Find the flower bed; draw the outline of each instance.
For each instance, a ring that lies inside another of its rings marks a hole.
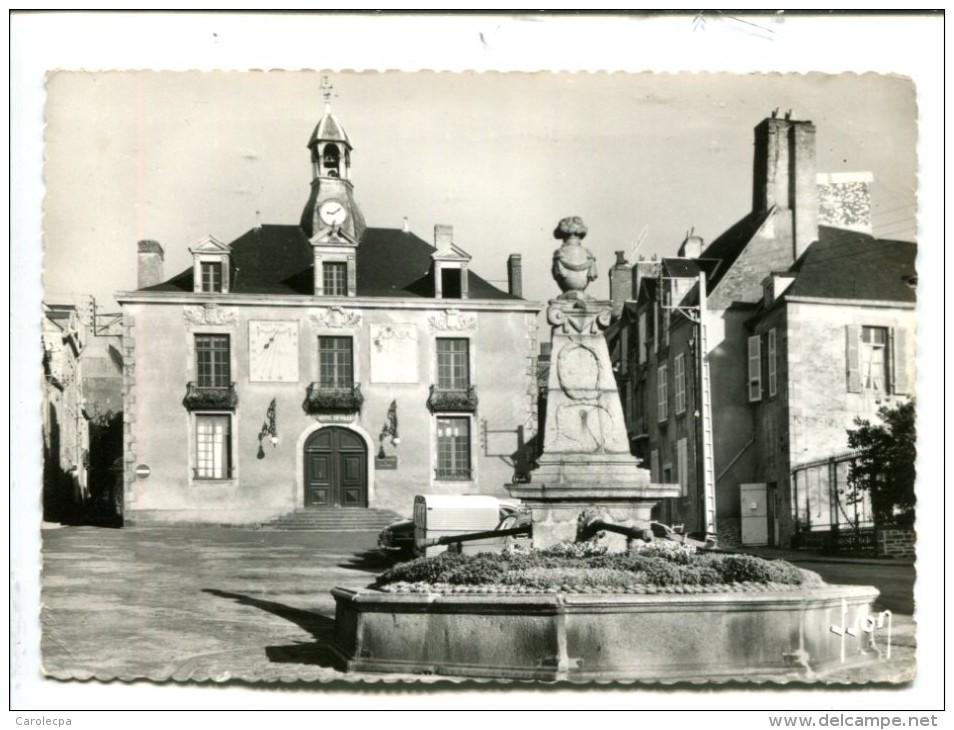
[[[607,554],[604,547],[590,543],[566,543],[543,550],[510,549],[501,553],[466,555],[447,553],[398,565],[379,575],[373,587],[384,592],[483,593],[632,593],[641,594],[674,593],[756,592],[768,590],[789,590],[796,587],[823,583],[818,575],[780,560],[769,561],[754,556],[697,552],[693,546],[667,541],[653,541],[625,554]]]

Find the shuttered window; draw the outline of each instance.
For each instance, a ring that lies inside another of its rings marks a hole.
[[[675,413],[680,414],[686,411],[686,393],[685,370],[685,361],[684,354],[678,354],[674,360],[674,389]]]
[[[748,397],[750,402],[756,402],[762,400],[761,365],[761,342],[759,334],[748,338]]]
[[[677,452],[677,478],[681,488],[681,496],[688,496],[689,477],[688,470],[688,461],[687,438],[681,438],[676,442]]]
[[[668,420],[668,368],[665,364],[657,368],[657,410],[658,420],[661,422]]]
[[[769,396],[775,396],[777,393],[777,355],[776,330],[773,328],[768,331],[767,350],[768,380]]]
[[[874,393],[907,394],[911,391],[912,365],[909,357],[908,334],[905,329],[868,325],[847,325],[846,330],[846,353],[847,391],[854,393],[870,392]]]

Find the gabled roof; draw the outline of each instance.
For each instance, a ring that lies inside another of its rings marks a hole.
[[[818,241],[810,245],[790,270],[796,274],[794,281],[785,292],[786,298],[796,296],[835,299],[916,302],[916,292],[909,283],[916,274],[915,263],[917,248],[916,243],[877,239],[867,234],[848,230],[820,226]]]
[[[719,265],[712,271],[707,273],[707,291],[712,292],[737,259],[745,249],[749,242],[774,211],[770,210],[762,213],[751,212],[734,224],[706,247],[700,258],[719,260]]]
[[[218,239],[214,236],[210,234],[205,237],[188,250],[192,253],[229,253],[228,245]]]
[[[230,244],[231,261],[235,271],[231,280],[230,293],[243,294],[289,294],[314,295],[313,249],[303,230],[298,225],[263,225],[248,231]],[[370,297],[434,297],[433,277],[429,275],[435,248],[413,234],[398,229],[366,228],[356,251],[356,295]],[[468,276],[469,299],[520,300],[514,296],[495,287],[471,271]],[[147,288],[142,291],[193,291],[193,271],[191,267],[166,282]]]

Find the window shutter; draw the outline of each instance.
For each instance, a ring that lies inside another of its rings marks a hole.
[[[862,384],[860,368],[860,355],[859,351],[860,333],[860,327],[857,325],[846,325],[846,354],[847,376],[847,392],[858,393],[862,392]]]
[[[759,335],[755,335],[748,338],[748,387],[749,401],[752,402],[760,401],[762,397],[761,378],[761,341]]]
[[[912,387],[912,363],[909,355],[908,340],[908,331],[902,328],[894,328],[889,333],[891,348],[891,375],[892,381],[889,392],[897,394],[910,394]]]

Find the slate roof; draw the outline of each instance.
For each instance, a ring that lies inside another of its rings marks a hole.
[[[917,244],[908,242],[878,239],[863,233],[823,226],[819,228],[819,240],[811,245],[790,269],[797,276],[784,295],[822,298],[908,302],[916,302],[916,292],[908,283],[916,274],[915,264]]]
[[[307,146],[312,147],[317,141],[337,141],[344,142],[348,147],[353,149],[347,134],[342,126],[334,117],[331,113],[326,113],[317,124],[310,138]]]
[[[299,225],[263,225],[248,231],[230,244],[233,275],[229,293],[244,294],[289,294],[310,295],[314,293],[313,251],[310,242]],[[411,297],[434,298],[433,276],[428,276],[435,248],[413,234],[398,229],[366,228],[360,242],[356,256],[356,295],[367,297]],[[469,299],[520,300],[514,296],[493,286],[471,270],[468,275]],[[171,279],[141,291],[193,291],[193,268],[189,267]]]
[[[768,211],[761,213],[751,212],[734,224],[709,244],[702,253],[700,258],[713,259],[722,262],[707,277],[707,290],[711,293],[744,250],[749,242],[772,212]]]

